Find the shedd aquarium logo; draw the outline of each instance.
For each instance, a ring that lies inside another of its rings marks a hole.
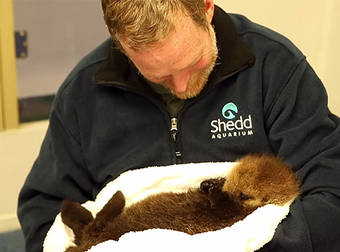
[[[223,118],[219,118],[211,121],[210,125],[212,130],[210,130],[212,139],[220,139],[236,137],[242,137],[251,136],[254,134],[253,130],[252,115],[240,115],[239,109],[238,109],[237,105],[231,102],[224,105],[221,111],[221,114]]]

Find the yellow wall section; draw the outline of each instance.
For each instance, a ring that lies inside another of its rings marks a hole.
[[[6,129],[16,128],[18,125],[18,114],[17,91],[16,66],[15,61],[14,27],[13,20],[13,4],[11,0],[1,0],[0,3],[0,115],[0,131]]]

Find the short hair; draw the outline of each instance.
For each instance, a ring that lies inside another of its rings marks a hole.
[[[116,44],[121,48],[119,41],[119,39],[123,39],[126,44],[132,49],[137,50],[149,45],[154,44],[163,40],[174,30],[174,20],[179,13],[183,13],[190,16],[197,25],[205,29],[209,30],[209,23],[206,18],[206,12],[204,0],[102,0],[102,5],[104,16],[104,20],[111,35]]]

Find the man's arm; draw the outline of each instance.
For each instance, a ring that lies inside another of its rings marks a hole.
[[[303,60],[297,67],[273,104],[268,107],[266,120],[268,133],[271,142],[276,153],[291,163],[296,170],[298,176],[302,183],[302,191],[300,197],[292,205],[290,214],[286,220],[279,226],[273,240],[261,251],[339,251],[340,247],[340,140],[340,119],[329,112],[327,105],[327,95],[321,82],[307,62]]]
[[[18,210],[18,215],[26,240],[26,252],[42,251],[42,244],[48,230],[52,224],[55,217],[59,211],[61,200],[65,198],[76,201],[83,202],[92,197],[91,193],[94,187],[93,183],[86,169],[86,165],[81,151],[80,144],[75,131],[65,126],[61,115],[64,109],[60,97],[57,98],[51,113],[50,124],[43,143],[41,149],[40,153],[19,195]]]

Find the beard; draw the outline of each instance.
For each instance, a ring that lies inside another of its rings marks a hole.
[[[218,55],[218,51],[216,41],[216,37],[214,29],[210,25],[209,29],[209,33],[211,38],[211,52],[210,61],[207,67],[195,73],[191,76],[189,81],[187,85],[187,89],[183,92],[177,92],[172,88],[172,84],[170,80],[164,81],[166,82],[158,83],[158,84],[163,86],[167,88],[173,95],[180,99],[188,99],[192,98],[196,96],[203,90],[206,85],[210,75],[214,68]]]

